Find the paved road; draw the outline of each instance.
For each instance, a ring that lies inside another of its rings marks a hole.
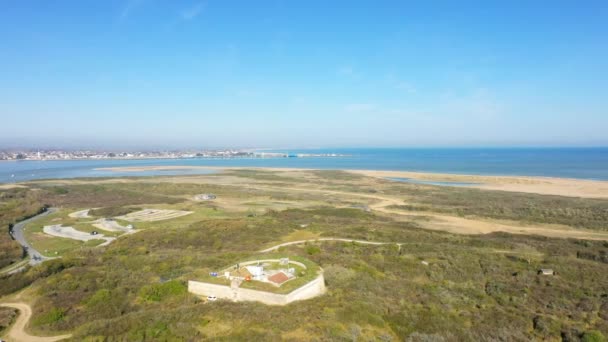
[[[28,254],[30,257],[30,265],[36,265],[46,260],[51,259],[42,255],[40,252],[35,249],[26,241],[24,231],[26,225],[32,222],[41,218],[57,211],[57,209],[53,208],[49,208],[48,210],[38,215],[28,219],[20,222],[14,225],[13,230],[13,236],[18,243],[22,246],[27,249]]]

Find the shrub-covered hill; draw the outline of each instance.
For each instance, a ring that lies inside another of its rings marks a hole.
[[[33,282],[32,287],[39,297],[34,306],[33,328],[41,332],[72,331],[76,340],[103,338],[111,340],[193,340],[208,339],[231,340],[342,340],[365,339],[391,340],[490,340],[571,339],[608,335],[608,264],[600,257],[608,252],[608,243],[495,234],[486,236],[460,236],[417,229],[413,224],[391,222],[359,211],[350,220],[343,210],[322,208],[317,210],[294,210],[253,217],[205,220],[180,228],[154,229],[122,238],[104,249],[86,249],[18,275],[2,279],[3,284]],[[268,306],[258,303],[206,302],[186,292],[186,280],[255,254],[258,249],[271,245],[300,227],[293,222],[305,215],[309,217],[309,229],[321,235],[399,241],[404,245],[371,246],[339,242],[317,242],[280,249],[279,253],[306,257],[324,268],[328,291],[324,296],[282,307]],[[554,276],[537,275],[539,268],[552,268],[558,273]]]

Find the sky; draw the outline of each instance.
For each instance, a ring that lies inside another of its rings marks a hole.
[[[356,1],[298,1],[56,0],[0,0],[0,147],[52,147],[205,148],[236,147],[248,148],[518,146],[608,146],[608,1]]]

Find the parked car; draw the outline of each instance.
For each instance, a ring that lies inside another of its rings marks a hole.
[[[217,297],[213,295],[211,295],[207,297],[207,300],[210,301],[216,301],[217,299]]]

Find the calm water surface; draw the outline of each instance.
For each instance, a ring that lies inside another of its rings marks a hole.
[[[276,167],[299,168],[391,170],[486,175],[513,175],[561,177],[587,179],[608,180],[608,148],[497,148],[495,149],[327,149],[305,150],[276,150],[280,152],[295,153],[339,153],[347,156],[339,157],[278,158],[206,159],[110,160],[48,161],[0,161],[0,183],[18,182],[35,179],[89,177],[175,175],[210,173],[214,171],[204,170],[184,170],[129,172],[115,172],[95,170],[106,167],[168,165],[238,167]]]

